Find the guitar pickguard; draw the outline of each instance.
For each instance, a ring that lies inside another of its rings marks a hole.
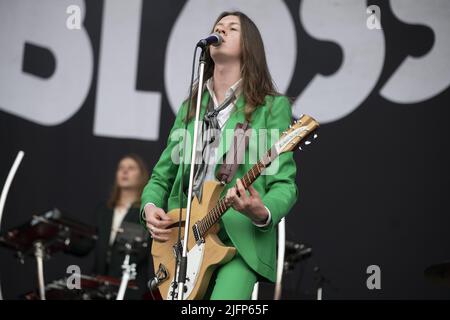
[[[201,268],[204,256],[204,252],[205,244],[201,242],[195,245],[192,249],[188,251],[187,258],[188,261],[185,286],[186,290],[183,297],[183,300],[188,300],[189,296],[194,288]],[[171,285],[167,295],[167,300],[171,300],[173,293],[174,289],[172,285]],[[175,295],[175,299],[177,299],[178,289],[178,284],[176,284]],[[173,277],[170,282],[173,284],[175,279]]]

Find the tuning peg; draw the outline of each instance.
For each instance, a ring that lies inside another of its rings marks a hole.
[[[312,144],[311,143],[311,141],[307,140],[303,143],[306,145]]]
[[[318,138],[318,134],[314,134],[313,136],[313,140],[314,139]]]

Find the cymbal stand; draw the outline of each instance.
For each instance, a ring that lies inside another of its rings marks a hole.
[[[130,254],[132,250],[132,246],[128,243],[126,243],[125,246],[126,250],[126,254],[122,265],[123,273],[121,282],[117,296],[116,300],[123,300],[127,286],[129,281],[135,279],[137,274],[136,269],[136,265],[135,263],[129,264],[130,258]]]

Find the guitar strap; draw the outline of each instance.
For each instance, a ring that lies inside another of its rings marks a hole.
[[[243,161],[245,151],[248,146],[252,129],[248,130],[250,126],[247,120],[243,123],[237,123],[234,132],[233,138],[233,142],[230,148],[227,153],[223,157],[223,161],[221,166],[217,173],[216,177],[220,182],[224,184],[228,184],[233,178],[236,172],[238,167]]]

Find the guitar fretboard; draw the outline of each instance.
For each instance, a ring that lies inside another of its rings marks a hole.
[[[222,197],[218,202],[214,208],[209,211],[205,217],[201,219],[196,223],[201,236],[202,238],[206,233],[214,224],[218,222],[222,215],[226,212],[229,207],[225,202],[225,197]],[[264,164],[261,160],[256,163],[241,179],[244,187],[246,189],[259,177],[261,173],[270,163],[270,151],[262,158],[266,160]]]

